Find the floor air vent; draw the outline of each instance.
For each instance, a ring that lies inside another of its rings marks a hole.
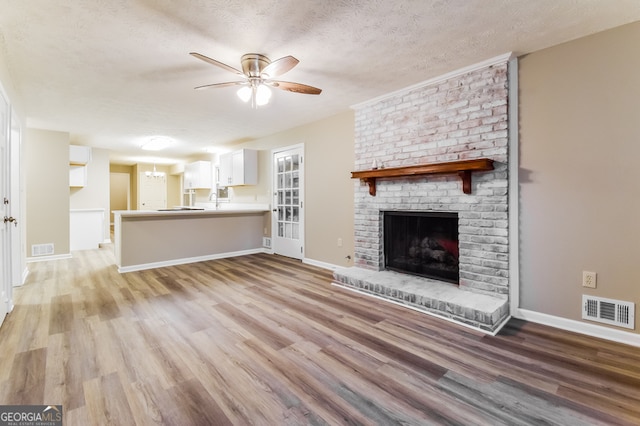
[[[31,253],[33,257],[38,256],[53,255],[54,253],[54,245],[53,243],[49,243],[47,244],[36,244],[32,245],[32,253]]]
[[[635,307],[634,303],[583,295],[583,301],[582,318],[603,323],[631,329],[635,329],[634,322],[634,316]]]

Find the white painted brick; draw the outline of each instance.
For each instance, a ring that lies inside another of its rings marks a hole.
[[[356,170],[369,169],[373,158],[389,167],[488,156],[497,161],[506,161],[508,139],[506,65],[472,72],[429,87],[413,89],[409,92],[357,110],[355,136]],[[454,211],[459,213],[461,286],[477,292],[504,295],[508,293],[508,230],[507,180],[506,164],[496,163],[496,172],[474,173],[472,179],[473,195],[462,194],[460,180],[456,175],[432,176],[396,180],[378,179],[378,194],[375,198],[368,195],[368,186],[361,184],[354,184],[356,202],[355,229],[356,250],[354,263],[361,267],[375,270],[382,267],[382,256],[380,211],[387,209]],[[480,269],[467,270],[468,264]]]

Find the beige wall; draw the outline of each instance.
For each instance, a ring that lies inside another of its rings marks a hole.
[[[130,210],[130,190],[131,178],[129,173],[115,172],[110,172],[110,207],[109,220],[112,225],[114,222],[114,218],[113,211],[118,210]]]
[[[236,145],[232,149],[249,148],[261,150],[258,157],[259,179],[258,186],[233,187],[230,193],[231,202],[262,203],[271,203],[271,149],[304,143],[305,148],[305,258],[312,260],[342,266],[351,266],[352,262],[346,256],[353,258],[353,203],[353,180],[349,177],[354,165],[354,111],[347,111],[341,114],[241,145]],[[270,222],[268,214],[266,225],[270,234]],[[338,247],[338,238],[342,239],[343,243],[342,247]]]
[[[31,248],[33,244],[54,243],[54,255],[69,254],[70,250],[69,239],[69,133],[34,129],[27,129],[24,140],[25,149],[24,166],[26,170],[25,178],[26,208],[26,244],[27,256],[31,257]]]
[[[103,240],[108,240],[110,235],[109,228],[109,208],[110,203],[109,194],[109,151],[92,147],[91,152],[91,161],[86,165],[87,169],[87,182],[84,187],[70,188],[70,209],[104,209],[105,214],[103,234]]]
[[[638,161],[640,157],[640,56],[637,51],[640,38],[640,23],[634,23],[531,54],[520,59],[520,226],[521,308],[580,321],[582,293],[640,303],[640,286],[636,274],[639,258],[640,227],[637,220],[640,207],[640,185],[638,181]],[[589,289],[581,287],[583,269],[597,272],[597,289]]]
[[[125,173],[129,174],[129,195],[130,209],[132,210],[136,209],[136,205],[135,190],[136,182],[134,178],[134,166],[122,165],[118,165],[110,164],[109,171],[110,169],[110,173]],[[113,222],[113,215],[110,215],[110,221]],[[113,191],[115,189],[110,187],[110,191]]]

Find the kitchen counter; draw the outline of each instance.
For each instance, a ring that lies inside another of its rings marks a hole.
[[[214,209],[192,208],[177,207],[173,208],[154,210],[138,210],[114,211],[114,215],[119,214],[123,217],[163,216],[194,215],[237,215],[261,213],[265,213],[269,211],[268,209],[257,208],[255,209]]]
[[[268,208],[260,206],[253,208],[233,208],[194,210],[173,209],[169,210],[142,210],[114,211],[114,237],[116,261],[120,272],[126,272],[256,253],[267,251],[262,246],[262,239],[267,222]]]

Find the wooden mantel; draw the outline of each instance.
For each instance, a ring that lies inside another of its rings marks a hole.
[[[464,160],[448,162],[425,164],[412,166],[389,168],[383,168],[352,172],[352,178],[358,178],[367,183],[369,187],[369,195],[376,196],[376,178],[392,178],[436,174],[450,174],[455,173],[459,175],[463,183],[463,191],[466,195],[471,193],[471,173],[475,171],[486,171],[493,170],[493,160],[486,158],[479,158],[481,159]]]

